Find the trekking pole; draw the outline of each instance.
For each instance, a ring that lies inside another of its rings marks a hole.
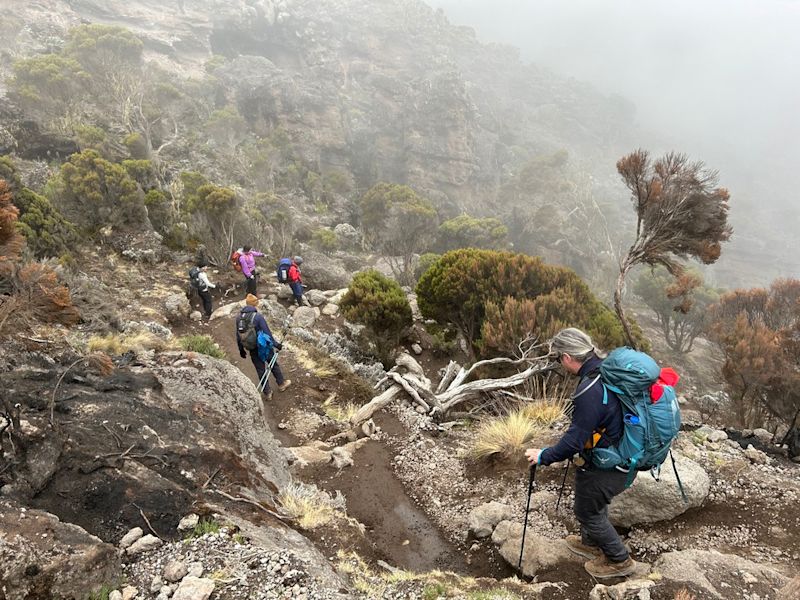
[[[530,468],[530,472],[526,507],[520,553],[518,563],[518,570],[521,571],[521,567],[523,555],[526,532],[528,521],[532,491],[535,479],[537,464],[533,463]]]
[[[558,498],[556,507],[556,511],[558,511],[563,494],[566,480],[569,468],[571,464],[571,457],[567,462],[564,472],[564,474],[561,485]]]
[[[266,366],[264,373],[258,384],[258,391],[262,393],[265,388],[269,377],[269,375],[277,360],[278,350],[273,348],[272,355],[269,362]],[[291,327],[291,323],[287,321],[282,333],[280,343],[282,344],[286,338]]]

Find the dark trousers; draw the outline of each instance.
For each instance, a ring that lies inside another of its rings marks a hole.
[[[246,293],[249,294],[257,295],[257,285],[258,275],[254,273],[252,278],[246,278],[245,283],[246,281]]]
[[[289,285],[292,291],[294,299],[298,306],[302,306],[302,302],[303,290],[302,283],[298,282],[290,282]]]
[[[582,544],[599,547],[608,559],[613,562],[622,562],[628,558],[628,553],[619,535],[611,524],[608,517],[608,506],[613,498],[624,490],[628,474],[615,470],[597,470],[580,468],[576,470],[574,512],[580,525]]]
[[[250,352],[250,357],[258,375],[259,381],[261,381],[266,370],[266,363],[259,358],[257,349]],[[275,378],[276,382],[279,386],[284,384],[285,379],[277,360],[276,360],[271,370],[272,374]],[[270,392],[269,379],[267,377],[263,391],[266,394]]]
[[[212,304],[212,296],[210,291],[206,290],[202,291],[198,290],[198,293],[202,301],[204,312],[206,317],[210,317],[212,313],[213,309]]]

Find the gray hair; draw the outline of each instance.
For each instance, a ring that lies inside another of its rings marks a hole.
[[[559,355],[565,353],[582,363],[593,353],[600,355],[600,352],[596,349],[590,336],[581,330],[576,328],[567,328],[558,332],[552,339],[550,343],[550,353]]]

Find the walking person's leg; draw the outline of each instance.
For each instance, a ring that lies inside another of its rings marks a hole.
[[[246,286],[246,294],[250,294],[257,295],[256,293],[257,289],[257,285],[255,276],[252,278],[248,278],[245,280]]]
[[[250,352],[250,357],[258,376],[259,381],[264,381],[264,386],[262,393],[268,398],[271,394],[269,383],[269,377],[265,378],[264,375],[266,371],[266,363],[259,358],[257,349]]]
[[[292,289],[293,297],[298,306],[302,306],[302,294],[303,296],[302,284],[298,282],[294,282],[290,284],[290,288]]]
[[[272,367],[272,373],[275,378],[279,391],[283,391],[288,388],[291,383],[291,379],[285,379],[279,364],[276,359]]]
[[[203,304],[204,312],[206,317],[210,317],[213,311],[212,297],[209,290],[199,292]]]
[[[603,552],[600,557],[586,563],[586,570],[596,578],[615,577],[628,575],[635,570],[635,562],[631,560],[628,552],[619,535],[611,524],[608,517],[608,505],[614,497],[625,489],[627,474],[616,470],[601,471],[581,468],[576,471],[574,512],[580,524],[581,534],[581,541],[584,546],[598,548]]]

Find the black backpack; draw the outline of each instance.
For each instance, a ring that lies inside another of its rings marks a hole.
[[[254,320],[257,313],[258,312],[254,311],[252,312],[240,313],[237,323],[237,330],[243,347],[248,350],[256,350],[258,346],[258,333],[255,328]]]
[[[200,290],[201,286],[201,282],[199,278],[199,275],[201,271],[199,267],[196,266],[189,270],[189,279],[191,286],[195,289]]]

